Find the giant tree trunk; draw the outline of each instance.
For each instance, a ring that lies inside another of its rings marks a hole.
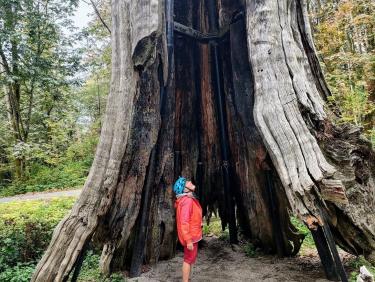
[[[339,127],[332,124],[330,110],[324,108],[324,102],[329,93],[316,56],[303,0],[249,0],[245,2],[222,0],[218,2],[219,28],[229,27],[229,32],[220,43],[220,56],[230,154],[231,188],[237,208],[237,222],[243,233],[270,253],[277,252],[282,255],[292,255],[298,251],[302,240],[290,222],[289,215],[293,214],[301,219],[311,228],[324,224],[330,225],[337,243],[350,253],[373,256],[375,247],[374,153],[369,142],[362,137],[358,128],[348,125]],[[93,164],[80,197],[69,214],[56,227],[50,245],[36,268],[32,281],[62,281],[67,279],[86,243],[91,241],[102,247],[101,268],[105,273],[128,268],[131,263],[133,246],[137,238],[141,207],[145,205],[150,212],[147,218],[147,242],[145,248],[145,262],[153,262],[171,257],[175,254],[176,241],[172,185],[177,175],[184,175],[197,182],[199,195],[205,212],[218,209],[224,226],[228,223],[222,177],[222,163],[217,109],[212,78],[212,49],[206,45],[201,45],[182,35],[175,35],[174,72],[168,72],[168,60],[165,27],[165,1],[152,0],[132,1],[112,0],[112,84],[101,135]],[[175,3],[175,21],[205,32],[211,31],[207,16],[207,1],[181,1]],[[278,203],[278,233],[275,229],[270,202],[271,198]],[[242,8],[246,16],[243,20],[231,21],[233,15]],[[320,204],[329,217],[328,221],[321,218]],[[145,199],[150,186],[150,203]]]

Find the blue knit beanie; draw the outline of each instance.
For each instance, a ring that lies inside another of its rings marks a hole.
[[[185,186],[186,182],[186,179],[185,178],[180,176],[175,183],[173,187],[173,189],[176,194],[177,195],[182,194],[184,191]]]

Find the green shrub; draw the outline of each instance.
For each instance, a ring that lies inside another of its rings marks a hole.
[[[28,162],[28,178],[23,180],[15,181],[7,185],[0,186],[0,197],[12,196],[15,195],[30,192],[37,192],[55,189],[63,189],[72,188],[83,185],[88,174],[94,157],[98,136],[88,136],[82,141],[77,141],[70,146],[62,157],[57,158],[53,163],[48,164],[35,161],[36,162]]]
[[[248,243],[244,245],[244,249],[245,255],[252,258],[257,257],[258,254],[257,253],[253,244],[249,242]]]
[[[102,275],[100,274],[99,267],[99,263],[100,255],[93,252],[93,250],[89,250],[83,262],[79,277],[79,281],[87,281],[91,279],[95,279],[92,281],[102,281]]]
[[[229,231],[227,227],[226,227],[224,231],[222,229],[221,221],[219,217],[212,216],[214,217],[211,217],[209,225],[205,222],[203,225],[203,230],[202,230],[204,235],[212,235],[217,237],[221,240],[225,241],[229,241]]]
[[[305,224],[303,224],[300,220],[295,217],[291,217],[291,221],[293,225],[297,228],[299,232],[305,235],[305,236],[301,249],[314,249],[315,247],[315,243],[313,239],[312,235],[310,231]]]
[[[109,277],[111,278],[105,278],[100,272],[99,265],[99,261],[100,257],[99,253],[95,253],[93,250],[89,250],[84,260],[79,276],[78,281],[82,282],[97,281],[101,281],[105,282],[109,281],[114,282],[120,282],[124,281],[123,275],[120,273],[114,273]]]
[[[0,272],[0,281],[5,282],[26,282],[30,281],[33,272],[35,268],[35,263],[33,262],[29,262],[31,263],[19,263],[16,265],[12,267],[8,267],[7,269],[2,272]]]
[[[90,166],[83,161],[81,162],[72,162],[59,165],[55,167],[50,167],[38,165],[34,170],[33,176],[29,180],[16,182],[4,187],[0,187],[0,196],[10,196],[30,192],[37,192],[55,189],[63,189],[72,188],[83,185],[87,176]]]
[[[25,282],[29,281],[37,263],[50,241],[54,229],[61,219],[68,213],[75,201],[75,198],[64,198],[48,200],[23,201],[0,204],[0,282]],[[99,266],[100,253],[89,250],[85,258],[78,280],[82,282],[106,281],[117,282],[124,281],[123,275],[120,273],[113,273],[110,278],[106,278],[100,273]]]
[[[75,200],[74,198],[66,198],[62,199],[55,199],[47,201],[24,201],[1,204],[0,219],[0,273],[11,267],[13,272],[24,267],[24,263],[28,263],[33,262],[39,259],[45,249],[48,245],[55,227],[63,217],[71,208]]]
[[[96,132],[95,134],[88,136],[82,141],[73,143],[67,150],[63,159],[66,161],[73,162],[83,161],[86,165],[91,165],[95,152],[96,146],[98,142],[98,136]]]
[[[211,235],[219,236],[221,235],[223,231],[222,230],[221,222],[220,218],[216,217],[211,217],[209,226],[206,222],[205,222],[203,226],[203,230],[202,230],[204,235],[213,234]]]
[[[358,256],[348,262],[348,267],[352,270],[350,273],[350,277],[349,277],[351,282],[355,282],[358,274],[359,274],[359,270],[361,266],[366,266],[366,267],[375,277],[375,266],[373,265],[369,262],[362,256]]]

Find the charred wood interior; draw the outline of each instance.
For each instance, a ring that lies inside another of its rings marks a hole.
[[[199,196],[206,215],[211,215],[216,208],[221,218],[223,229],[228,226],[232,244],[237,241],[237,227],[246,236],[270,253],[276,252],[281,256],[297,253],[302,241],[301,236],[290,231],[291,225],[288,214],[287,205],[277,205],[277,194],[282,195],[280,182],[270,180],[271,171],[275,169],[266,158],[267,154],[253,119],[254,92],[251,67],[248,61],[244,9],[239,1],[220,2],[221,18],[215,1],[177,1],[175,5],[175,41],[175,88],[176,98],[175,143],[175,156],[178,160],[175,169],[180,172],[175,175],[184,175],[196,181]],[[273,195],[266,189],[267,184],[272,185]],[[270,198],[275,205],[270,209]]]

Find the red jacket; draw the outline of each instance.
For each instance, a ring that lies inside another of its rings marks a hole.
[[[178,238],[181,244],[184,246],[191,242],[197,242],[202,239],[202,209],[200,204],[198,200],[192,197],[187,196],[183,196],[178,198],[175,203]]]

